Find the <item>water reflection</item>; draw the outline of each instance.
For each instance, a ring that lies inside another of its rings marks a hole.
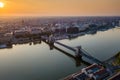
[[[119,37],[117,37],[119,33],[118,33],[119,27],[112,29],[111,30],[107,29],[108,31],[106,31],[106,29],[101,29],[101,30],[98,30],[98,31],[102,31],[102,33],[101,32],[98,32],[98,34],[97,34],[97,31],[87,31],[87,33],[86,34],[90,34],[90,36],[89,35],[83,36],[83,35],[81,35],[79,37],[78,36],[77,37],[75,36],[75,37],[69,37],[68,41],[66,43],[70,42],[71,40],[73,42],[75,41],[75,43],[79,44],[78,43],[82,43],[78,45],[83,45],[84,48],[84,45],[86,46],[87,45],[87,43],[89,44],[87,48],[84,49],[88,49],[88,52],[90,51],[90,53],[94,53],[96,49],[97,50],[97,53],[95,53],[95,58],[97,55],[100,55],[100,54],[97,54],[98,53],[101,52],[100,50],[108,52],[109,51],[110,52],[108,49],[108,48],[104,48],[104,50],[102,48],[101,46],[105,47],[104,45],[110,45],[110,46],[108,46],[110,48],[113,47],[113,46],[111,46],[113,44],[114,46],[116,43],[119,43]],[[42,41],[41,41],[41,37],[39,37],[39,39],[37,38],[37,39],[36,38],[34,39],[34,38],[30,38],[30,41],[27,42],[26,41],[23,41],[21,42],[22,41],[19,42],[14,44],[9,43],[9,44],[2,44],[2,45],[0,45],[1,48],[0,49],[12,49],[13,48],[13,45],[24,45],[24,44],[29,44],[31,46],[31,45],[37,45],[37,44],[41,44]],[[49,45],[49,49],[52,50],[54,49],[54,46]],[[94,40],[92,39],[92,43],[90,42],[91,41],[90,38],[95,38]],[[92,49],[94,52],[92,52],[89,49],[92,48]],[[102,37],[101,37],[101,34],[105,33],[104,36],[102,35]],[[98,48],[96,47],[96,48],[94,47],[95,46],[97,45],[98,46],[99,46]],[[102,41],[102,38],[104,38],[104,41]],[[89,40],[86,43],[85,40]],[[71,45],[74,43],[71,43]],[[110,57],[113,57],[109,55]],[[100,56],[98,56],[98,59]],[[81,39],[80,41],[79,39]],[[66,40],[64,40],[65,42]],[[91,47],[92,45],[93,47]],[[118,47],[116,49],[118,49]],[[95,48],[95,50],[93,48]],[[106,34],[106,33],[108,33]],[[106,38],[106,37],[108,37]],[[117,41],[115,42],[115,41]],[[101,42],[103,42],[101,43]],[[99,47],[101,47],[99,48]],[[105,32],[104,31],[105,31]],[[115,36],[114,35],[115,35]],[[110,38],[110,39],[109,39]],[[116,39],[115,39],[116,38]],[[117,38],[118,38],[118,39]],[[109,40],[108,40],[109,39]],[[113,40],[114,39],[114,40]],[[113,40],[113,41],[112,40]],[[106,44],[105,44],[106,43]],[[108,43],[109,43],[109,44]],[[115,43],[115,44],[114,44]],[[94,45],[94,46],[93,45]],[[117,45],[116,45],[117,46]],[[2,46],[2,47],[1,46]],[[100,50],[99,49],[100,49]],[[106,50],[105,50],[106,49]],[[99,50],[99,51],[98,50]],[[113,52],[113,51],[112,52]],[[114,55],[113,55],[114,56]],[[108,58],[107,59],[108,59]]]
[[[86,62],[82,61],[82,59],[78,58],[71,54],[71,52],[56,45],[57,46],[52,46],[48,45],[39,39],[40,40],[38,40],[34,42],[33,41],[26,43],[22,44],[24,43],[17,44],[12,45],[12,48],[8,49],[0,49],[0,80],[20,80],[18,79],[25,80],[38,80],[36,79],[43,80],[57,80],[75,72],[79,71],[82,68],[87,66],[85,65],[90,65]],[[98,34],[92,35],[81,36],[71,40],[66,39],[62,40],[60,40],[60,42],[69,46],[74,47],[81,45],[85,50],[95,57],[100,59],[100,60],[109,58],[119,51],[120,51],[120,36],[119,38],[120,29],[113,29],[106,31],[102,32],[98,32],[96,33]],[[9,72],[9,76],[8,74]],[[6,78],[8,79],[5,79]]]
[[[56,49],[57,50],[61,52],[70,58],[73,59],[76,65],[76,67],[77,67],[81,66],[81,62],[82,63],[86,65],[91,65],[87,62],[83,61],[81,57],[78,57],[67,52],[53,45],[50,45],[48,44],[50,48],[50,50]]]
[[[81,45],[83,49],[84,49],[92,55],[98,59],[104,61],[115,55],[115,52],[116,54],[119,50],[120,52],[120,40],[119,33],[120,35],[120,30],[116,28],[112,29],[111,29],[107,31],[101,31],[96,33],[98,34],[92,35],[87,35],[76,38],[78,39],[70,40],[66,40],[68,39],[59,41],[64,44],[68,45],[72,47],[73,45],[73,47]]]

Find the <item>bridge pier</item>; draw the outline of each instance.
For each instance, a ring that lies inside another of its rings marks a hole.
[[[50,37],[49,35],[48,41],[49,45],[54,46],[55,38],[51,35]]]
[[[81,52],[81,46],[79,46],[74,49],[76,50],[75,53],[76,55],[74,56],[79,57],[81,58],[82,57]]]
[[[49,45],[53,46],[54,45],[54,41],[48,41]]]

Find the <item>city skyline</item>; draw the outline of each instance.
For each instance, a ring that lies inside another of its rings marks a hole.
[[[0,16],[120,16],[120,1],[118,0],[59,0],[61,1],[57,0],[0,0],[0,2],[2,2],[6,5],[2,8],[0,8]]]

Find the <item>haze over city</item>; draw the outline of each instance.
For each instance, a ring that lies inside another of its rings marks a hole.
[[[0,80],[120,80],[120,22],[120,0],[0,0]]]
[[[120,0],[0,0],[0,2],[4,3],[4,7],[0,8],[0,16],[119,16],[120,14]]]

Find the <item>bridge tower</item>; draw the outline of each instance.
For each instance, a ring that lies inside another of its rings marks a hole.
[[[76,57],[82,57],[81,52],[82,54],[81,50],[81,46],[78,46],[75,48],[76,52],[75,50]]]
[[[50,45],[54,45],[55,39],[55,38],[52,34],[50,37],[49,35],[48,42]]]

